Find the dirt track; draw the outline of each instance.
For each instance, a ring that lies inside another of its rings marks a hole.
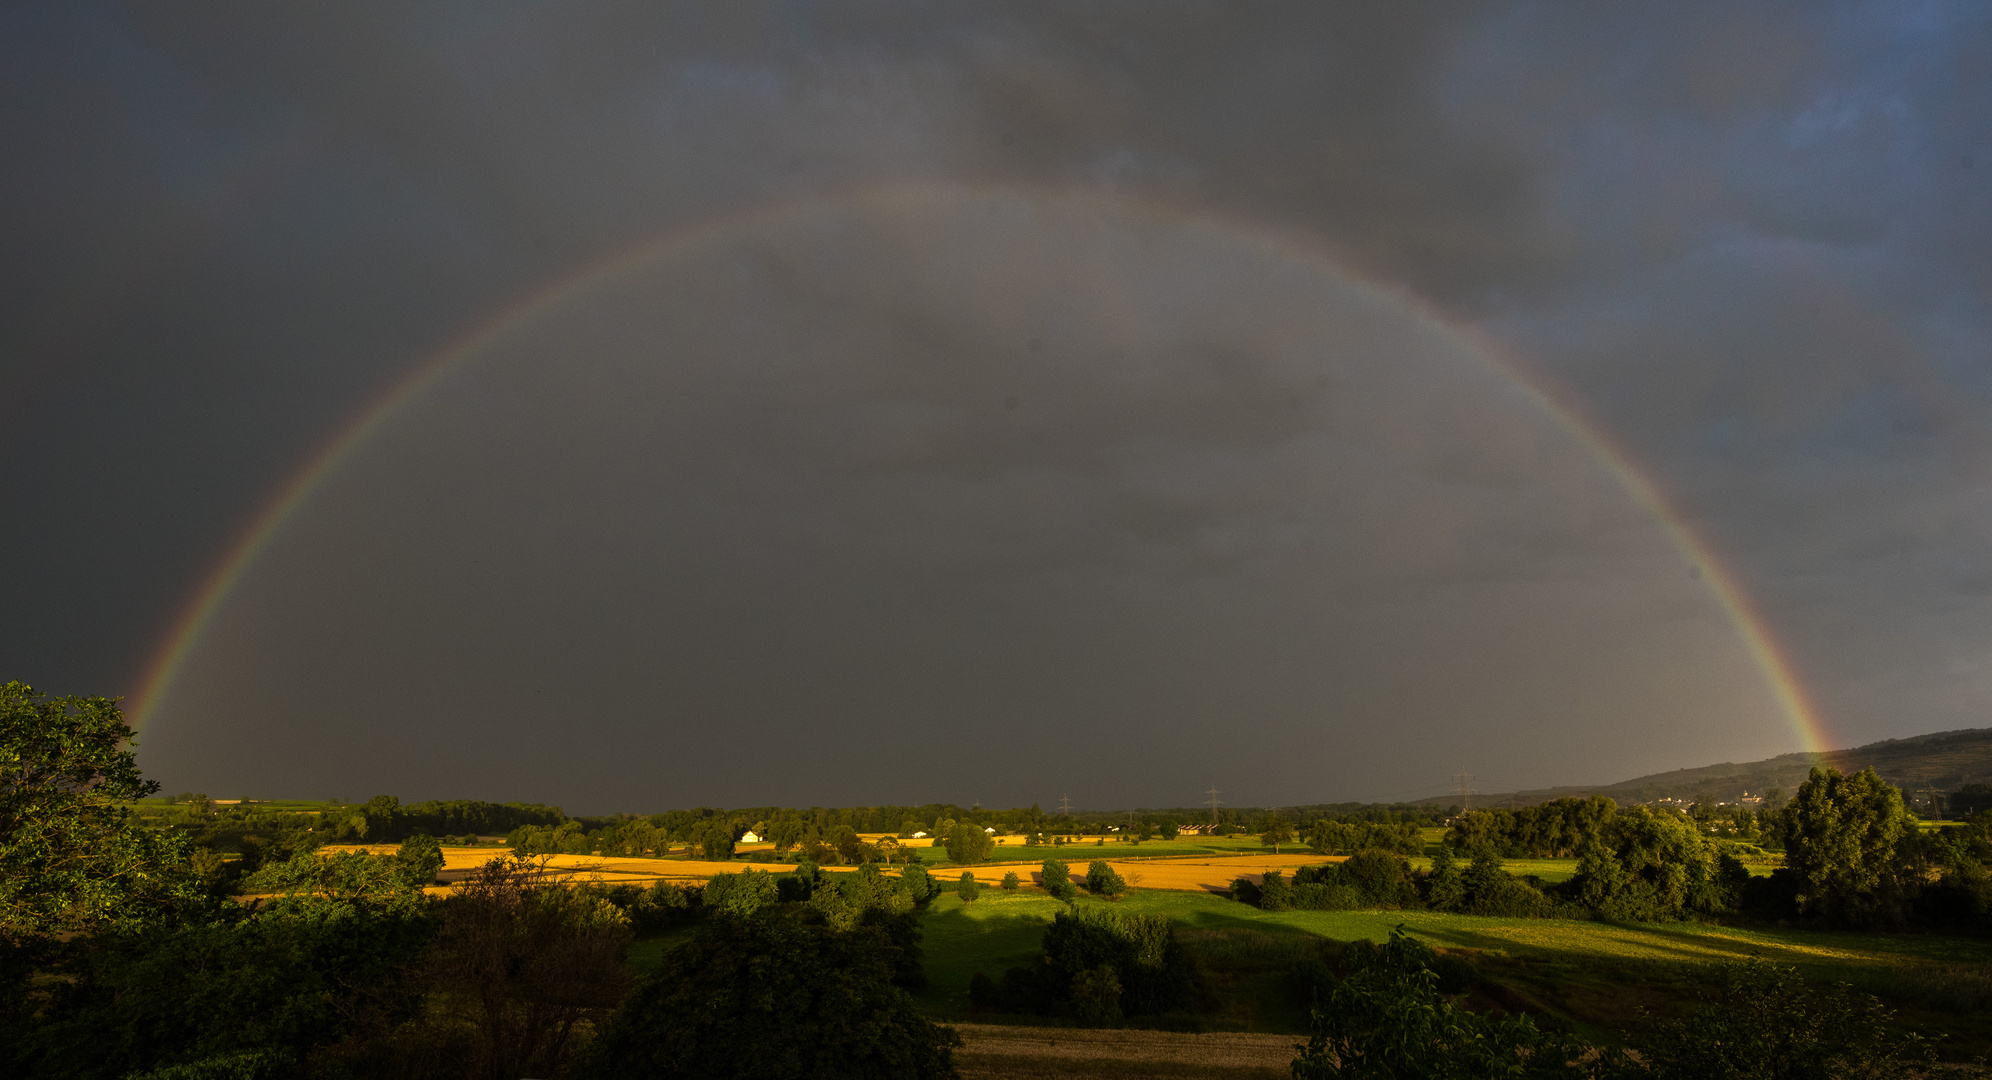
[[[954,1024],[966,1045],[956,1054],[964,1080],[992,1080],[1106,1077],[1127,1080],[1198,1077],[1270,1080],[1289,1076],[1298,1036],[1249,1033],[1184,1033],[1138,1030],[1106,1030]]]

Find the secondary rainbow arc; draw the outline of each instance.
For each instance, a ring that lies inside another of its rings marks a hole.
[[[501,336],[562,301],[646,263],[785,215],[873,200],[974,194],[1052,201],[1215,228],[1309,263],[1385,296],[1455,340],[1530,398],[1544,413],[1576,439],[1657,520],[1680,555],[1699,572],[1765,680],[1803,750],[1817,752],[1830,748],[1826,726],[1788,655],[1738,576],[1665,493],[1575,400],[1485,336],[1450,322],[1428,302],[1348,268],[1329,251],[1302,239],[1151,197],[1087,194],[1009,186],[919,184],[866,187],[838,194],[776,201],[697,222],[636,245],[520,298],[431,355],[390,385],[313,453],[239,534],[180,611],[141,675],[132,714],[134,727],[143,731],[154,718],[201,638],[246,572],[321,482],[401,410]]]

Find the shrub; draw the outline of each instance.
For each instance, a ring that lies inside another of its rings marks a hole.
[[[702,890],[696,901],[691,889],[670,882],[660,880],[649,889],[641,892],[632,904],[624,909],[637,933],[652,933],[689,919],[703,903]]]
[[[1372,849],[1360,852],[1346,860],[1337,868],[1342,882],[1356,889],[1367,903],[1381,907],[1403,907],[1417,904],[1417,894],[1408,862],[1399,856],[1388,852]]]
[[[1333,884],[1311,883],[1291,885],[1291,907],[1302,910],[1353,910],[1365,906],[1363,894],[1353,887],[1338,882]]]
[[[1069,990],[1072,1017],[1082,1026],[1095,1027],[1114,1026],[1123,1019],[1121,1000],[1123,990],[1115,967],[1108,962],[1095,967],[1074,973]]]
[[[1263,873],[1259,888],[1258,906],[1261,910],[1272,911],[1290,910],[1293,906],[1292,888],[1278,869],[1268,869]]]
[[[1043,887],[1046,892],[1069,903],[1076,897],[1077,891],[1070,881],[1069,869],[1063,861],[1056,859],[1046,859],[1042,865],[1041,871]]]
[[[1559,910],[1556,901],[1526,881],[1515,878],[1504,869],[1501,859],[1489,848],[1481,849],[1467,868],[1459,868],[1448,848],[1441,848],[1426,879],[1427,902],[1434,908],[1449,912],[1508,917],[1549,917]]]
[[[1007,892],[1015,892],[1020,888],[1021,882],[1019,876],[1013,871],[1006,873],[1001,882],[1001,888]]]
[[[1891,1030],[1892,1013],[1873,997],[1853,994],[1844,985],[1821,989],[1807,986],[1794,969],[1753,961],[1723,968],[1718,985],[1687,1018],[1660,1022],[1632,1041],[1642,1060],[1617,1059],[1618,1077],[1660,1080],[1812,1080],[1816,1078],[1925,1075],[1932,1060],[1931,1045],[1916,1035],[1898,1035]]]
[[[1086,878],[1087,888],[1096,895],[1108,897],[1116,897],[1126,891],[1126,882],[1105,860],[1095,860],[1090,863]]]
[[[1361,941],[1346,952],[1350,973],[1333,987],[1327,1003],[1312,1010],[1311,1038],[1303,1054],[1292,1063],[1293,1079],[1417,1077],[1439,1080],[1478,1080],[1485,1077],[1541,1078],[1586,1075],[1570,1066],[1589,1050],[1569,1037],[1538,1030],[1529,1016],[1498,1020],[1463,1010],[1440,994],[1432,950],[1399,931],[1380,947]]]
[[[1007,970],[1000,983],[986,978],[971,984],[971,1000],[981,1008],[1067,1016],[1083,1024],[1115,1023],[1123,1015],[1153,1014],[1193,1006],[1204,996],[1202,979],[1190,957],[1180,947],[1167,920],[1157,916],[1129,915],[1095,905],[1058,913],[1045,934],[1042,953],[1032,965]]]
[[[973,903],[979,895],[980,886],[972,872],[963,871],[956,889],[961,900],[965,903]]]
[[[917,905],[905,880],[885,877],[875,866],[867,864],[854,873],[828,876],[813,888],[807,906],[835,930],[851,930],[873,912],[895,917],[909,916]]]

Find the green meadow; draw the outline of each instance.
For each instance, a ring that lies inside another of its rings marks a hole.
[[[1440,949],[1469,957],[1484,979],[1474,996],[1482,1007],[1532,1010],[1564,1019],[1592,1037],[1605,1037],[1637,1021],[1641,1009],[1664,1015],[1684,1007],[1719,962],[1760,959],[1796,967],[1809,979],[1849,983],[1898,1009],[1900,1022],[1921,1032],[1947,1034],[1947,1057],[1972,1056],[1992,1050],[1992,941],[1927,934],[1886,934],[1786,929],[1745,929],[1694,923],[1638,924],[1455,915],[1426,911],[1262,911],[1217,895],[1137,889],[1114,903],[1123,910],[1164,915],[1176,923],[1179,935],[1203,961],[1222,1004],[1205,1022],[1214,1029],[1305,1033],[1307,1012],[1288,984],[1287,970],[1302,958],[1331,956],[1345,943],[1361,939],[1383,941],[1396,926]],[[1031,960],[1061,903],[1032,888],[1009,894],[987,889],[972,905],[947,892],[927,905],[922,920],[929,986],[918,995],[924,1009],[940,1019],[974,1020],[968,1008],[968,981],[979,971],[994,976]],[[1107,903],[1081,896],[1079,904]]]

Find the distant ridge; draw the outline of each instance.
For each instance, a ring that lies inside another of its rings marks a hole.
[[[1474,796],[1476,806],[1495,807],[1530,805],[1555,799],[1602,795],[1623,803],[1639,803],[1671,798],[1694,801],[1734,801],[1746,792],[1755,795],[1776,787],[1789,796],[1816,764],[1849,773],[1872,767],[1885,780],[1912,794],[1927,787],[1949,792],[1965,784],[1992,782],[1992,728],[1956,730],[1885,740],[1849,749],[1788,754],[1745,764],[1726,763],[1654,774],[1612,784],[1569,786]],[[1447,805],[1459,801],[1453,795],[1420,800],[1424,804]]]

